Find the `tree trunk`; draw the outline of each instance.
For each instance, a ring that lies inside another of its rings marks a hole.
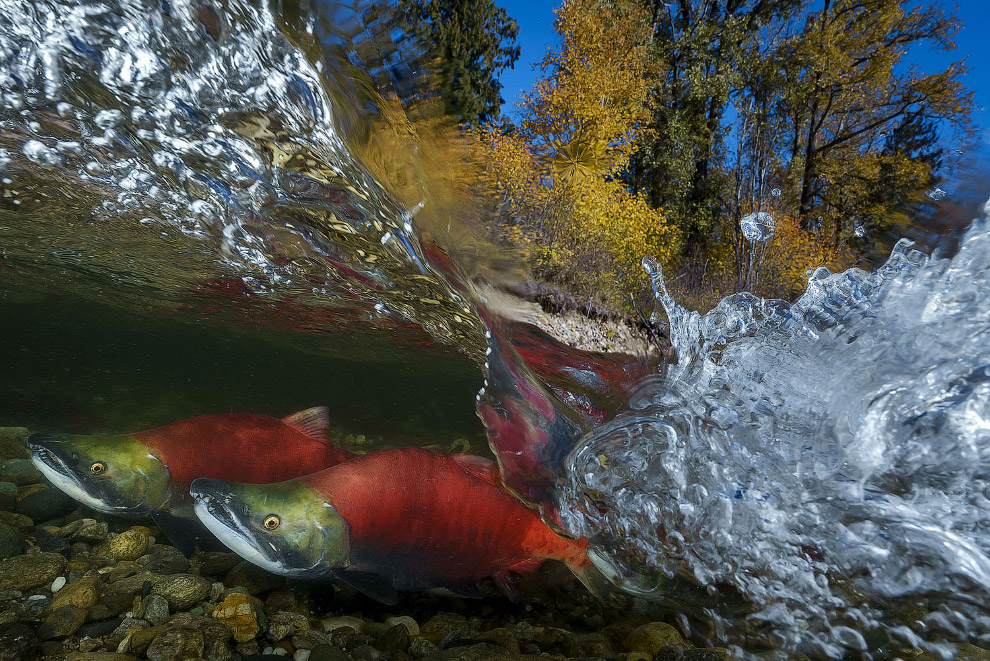
[[[799,206],[799,216],[801,228],[809,232],[812,226],[809,216],[814,200],[814,187],[816,176],[816,160],[817,153],[816,144],[818,129],[817,122],[818,102],[816,101],[812,108],[808,131],[808,137],[805,152],[805,158]]]

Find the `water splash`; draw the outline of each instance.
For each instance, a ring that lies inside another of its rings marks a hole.
[[[668,295],[658,263],[645,260],[658,300],[668,313],[678,361],[665,378],[644,383],[623,416],[591,432],[569,458],[570,479],[561,500],[567,524],[614,552],[613,571],[627,588],[662,599],[672,576],[686,577],[712,590],[731,585],[751,606],[743,634],[726,612],[711,611],[712,642],[762,641],[768,645],[837,659],[847,653],[897,656],[901,648],[923,648],[945,659],[954,655],[953,641],[990,645],[990,244],[990,220],[976,220],[954,258],[925,257],[902,240],[877,272],[815,270],[804,295],[793,304],[736,293],[705,315],[683,309]]]
[[[748,214],[740,220],[740,226],[744,237],[749,241],[753,243],[763,243],[772,238],[775,232],[775,221],[770,213],[763,211],[760,211]]]

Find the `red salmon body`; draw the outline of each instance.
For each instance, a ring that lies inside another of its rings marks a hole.
[[[352,458],[354,454],[331,444],[325,425],[325,409],[312,409],[283,419],[253,414],[226,414],[202,416],[180,421],[155,429],[132,434],[168,467],[173,482],[183,490],[196,478],[205,477],[249,483],[267,483],[283,481],[319,471]]]
[[[320,492],[347,522],[350,545],[348,571],[379,575],[400,590],[416,590],[443,587],[470,594],[478,580],[511,569],[522,572],[534,569],[544,559],[562,560],[578,573],[589,567],[585,540],[575,541],[559,536],[541,520],[537,514],[483,475],[480,480],[475,460],[466,469],[465,460],[418,448],[396,448],[361,456],[302,480]]]

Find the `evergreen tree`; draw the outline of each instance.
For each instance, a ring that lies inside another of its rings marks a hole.
[[[398,0],[399,15],[409,30],[419,36],[428,56],[435,62],[440,78],[438,89],[445,101],[449,114],[463,123],[474,125],[497,118],[503,101],[500,95],[501,87],[498,78],[499,72],[513,67],[520,54],[516,41],[519,25],[491,0]]]

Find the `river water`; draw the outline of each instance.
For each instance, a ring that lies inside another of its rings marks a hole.
[[[736,294],[705,315],[681,309],[664,288],[661,265],[646,260],[679,360],[662,375],[620,370],[605,384],[579,375],[592,394],[623,393],[620,405],[589,413],[589,402],[530,373],[541,351],[522,360],[505,340],[507,329],[484,306],[466,279],[484,248],[463,249],[477,237],[464,189],[441,195],[462,174],[454,164],[441,177],[425,155],[430,93],[412,48],[400,48],[388,20],[364,6],[117,0],[69,3],[0,0],[0,339],[4,348],[0,423],[77,432],[147,428],[189,415],[233,410],[283,414],[320,403],[330,404],[335,434],[368,447],[413,444],[495,454],[507,485],[558,524],[596,543],[595,560],[619,588],[678,609],[683,627],[701,641],[743,650],[800,650],[821,658],[894,655],[911,648],[952,659],[958,642],[990,647],[990,230],[977,218],[951,256],[928,257],[903,243],[877,271],[813,272],[806,294],[793,304]],[[454,265],[431,247],[433,239],[450,250]]]

